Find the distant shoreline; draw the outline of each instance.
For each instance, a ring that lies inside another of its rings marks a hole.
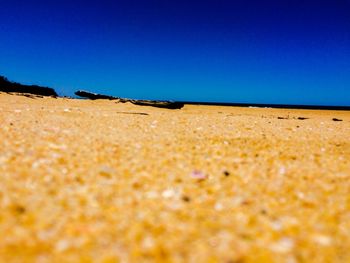
[[[243,103],[238,103],[216,102],[208,102],[186,101],[172,101],[176,103],[181,103],[185,105],[193,105],[216,106],[238,107],[255,108],[265,108],[286,109],[290,109],[321,110],[325,110],[346,111],[350,111],[350,106],[336,106],[314,105],[306,105],[284,104],[265,104]],[[32,97],[33,94],[33,98],[35,97],[40,98],[40,95],[28,93],[12,92],[0,91],[0,93],[4,93],[14,95]],[[59,98],[83,100],[88,100],[90,99],[84,98],[75,97],[67,96],[58,96],[54,98]],[[156,101],[162,101],[160,100],[153,100]],[[109,99],[104,99],[107,100]]]
[[[284,104],[265,104],[243,103],[232,103],[210,102],[202,102],[182,101],[178,101],[176,102],[182,103],[186,105],[196,105],[217,106],[225,106],[242,107],[246,107],[267,108],[271,108],[292,109],[301,109],[322,110],[340,110],[350,111],[350,106],[327,106],[321,105],[323,106],[315,105],[306,105]]]
[[[350,106],[339,106],[317,105],[308,105],[286,104],[276,104],[254,103],[245,103],[211,102],[183,101],[153,100],[143,100],[128,98],[122,98],[104,94],[100,94],[82,90],[78,90],[74,94],[85,99],[90,99],[94,100],[97,99],[118,100],[121,102],[132,102],[130,103],[146,106],[150,106],[174,109],[181,109],[185,105],[195,105],[218,106],[243,107],[271,108],[290,109],[300,109],[323,110],[337,110],[350,111]],[[0,76],[0,92],[20,94],[26,96],[45,96],[60,97],[56,91],[52,88],[35,85],[26,85],[10,81],[5,76]],[[62,97],[74,99],[74,97]]]

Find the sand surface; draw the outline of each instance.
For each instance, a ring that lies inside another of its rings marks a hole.
[[[0,93],[0,262],[220,262],[227,263],[260,262],[350,262],[350,112],[202,106],[186,106],[179,111],[123,104],[102,100],[95,101],[45,98],[36,99]],[[334,117],[343,121],[332,121]]]

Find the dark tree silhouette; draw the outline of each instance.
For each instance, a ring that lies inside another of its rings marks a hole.
[[[9,81],[6,77],[2,76],[0,76],[0,91],[5,92],[26,93],[45,96],[52,96],[57,97],[58,95],[54,89],[47,87],[43,87],[36,85],[25,85],[18,83]]]

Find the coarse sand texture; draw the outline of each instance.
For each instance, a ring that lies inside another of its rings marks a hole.
[[[0,262],[216,262],[229,263],[262,262],[350,262],[350,112],[207,106],[186,106],[180,110],[171,110],[117,103],[106,100],[95,101],[60,98],[34,98],[0,93]]]

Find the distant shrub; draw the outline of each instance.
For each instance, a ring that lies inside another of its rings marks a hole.
[[[9,81],[6,77],[2,76],[0,76],[0,91],[5,92],[29,93],[32,94],[47,96],[58,96],[58,95],[54,89],[47,87],[43,87],[36,85],[26,85],[15,82],[13,82]]]

